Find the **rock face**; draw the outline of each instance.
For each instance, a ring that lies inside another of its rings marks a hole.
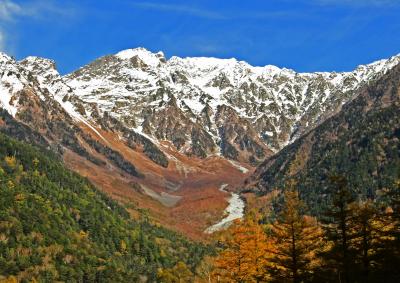
[[[87,119],[97,119],[107,112],[126,126],[155,140],[170,140],[180,152],[203,158],[207,156],[220,153],[225,157],[255,165],[314,127],[339,110],[344,103],[352,99],[355,91],[368,82],[378,79],[400,61],[399,56],[358,67],[354,72],[338,73],[297,73],[292,70],[278,68],[273,66],[253,67],[245,62],[232,59],[198,58],[186,58],[172,57],[167,61],[162,52],[154,53],[141,48],[122,51],[115,55],[105,56],[62,78],[79,99],[74,105],[81,108]]]
[[[301,73],[272,66],[254,67],[244,62],[233,59],[199,58],[185,58],[173,57],[167,60],[162,52],[154,53],[142,48],[123,50],[115,55],[102,57],[72,73],[62,77],[56,70],[55,62],[44,58],[30,57],[18,62],[4,54],[0,55],[1,95],[0,105],[12,116],[33,128],[55,144],[61,144],[89,156],[80,141],[85,140],[88,145],[94,145],[83,138],[77,123],[83,124],[94,131],[101,138],[95,127],[118,134],[132,147],[140,146],[151,160],[164,167],[168,166],[168,158],[157,146],[157,142],[168,141],[179,151],[189,156],[205,158],[214,154],[255,166],[340,110],[342,105],[353,98],[358,89],[371,82],[379,79],[400,62],[399,56],[358,67],[354,72],[340,73]],[[99,150],[104,155],[105,150]]]
[[[313,213],[318,215],[331,200],[329,176],[338,175],[347,177],[351,192],[361,198],[371,198],[377,200],[383,200],[384,192],[394,188],[395,181],[399,179],[400,157],[400,63],[377,81],[371,82],[360,89],[355,95],[354,99],[343,105],[340,112],[326,120],[314,129],[305,134],[293,143],[260,165],[253,176],[247,180],[247,190],[262,194],[266,194],[277,188],[283,188],[287,179],[295,179],[302,198],[308,203]]]

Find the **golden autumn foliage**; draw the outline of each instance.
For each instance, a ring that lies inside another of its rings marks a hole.
[[[7,166],[11,169],[15,169],[17,165],[17,162],[15,157],[13,156],[6,156],[4,159],[5,162]]]
[[[270,271],[273,267],[271,257],[275,251],[273,242],[267,238],[262,226],[257,223],[257,219],[248,218],[242,222],[236,222],[230,231],[230,235],[223,240],[223,244],[225,248],[215,260],[215,266],[214,277],[220,282],[267,282],[270,278]]]
[[[304,282],[312,280],[314,272],[321,263],[319,253],[328,247],[325,239],[323,230],[314,217],[303,215],[304,205],[294,190],[285,191],[284,204],[276,221],[268,225],[261,225],[259,219],[254,214],[241,222],[237,222],[231,229],[223,241],[224,248],[215,261],[215,267],[214,276],[215,282]]]
[[[255,217],[254,213],[250,212],[248,217],[242,221],[238,221],[222,236],[220,253],[214,260],[214,271],[209,277],[203,276],[202,282],[341,282],[400,282],[400,223],[399,218],[400,190],[392,191],[390,207],[385,203],[372,200],[356,200],[348,193],[346,179],[338,177],[334,179],[335,195],[322,225],[315,218],[306,215],[307,208],[300,198],[293,182],[285,190],[283,204],[278,211],[275,220],[266,224],[261,223],[265,218]]]
[[[10,277],[3,279],[0,278],[0,283],[18,283],[18,281],[16,277],[14,276],[10,276]]]

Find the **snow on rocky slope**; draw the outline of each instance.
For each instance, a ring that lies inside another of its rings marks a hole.
[[[129,162],[118,152],[108,147],[107,142],[97,129],[100,125],[94,125],[95,120],[89,121],[85,118],[86,114],[80,103],[80,99],[74,95],[71,89],[64,81],[57,71],[53,61],[46,59],[34,57],[30,57],[18,62],[13,58],[0,53],[0,131],[18,139],[43,146],[62,155],[68,149],[92,162],[105,165],[105,161],[95,156],[94,152],[103,156],[109,162],[132,176],[141,176],[134,166]],[[143,137],[135,136],[136,140],[131,140],[131,145],[144,144]],[[99,143],[97,139],[102,139],[104,143]],[[98,138],[92,138],[95,134]]]
[[[128,128],[149,138],[155,142],[168,139],[180,151],[190,156],[205,157],[210,155],[219,154],[229,159],[248,163],[255,165],[321,122],[330,115],[338,111],[344,103],[352,99],[356,89],[369,82],[377,79],[400,62],[400,56],[396,56],[367,65],[360,66],[352,72],[334,73],[298,73],[292,70],[273,66],[255,67],[237,59],[197,58],[187,58],[171,57],[168,61],[162,52],[153,53],[143,48],[123,50],[116,54],[102,57],[72,73],[62,77],[58,73],[52,60],[30,57],[18,62],[4,54],[0,56],[1,81],[0,86],[2,93],[0,101],[1,106],[13,115],[17,112],[18,102],[10,96],[34,79],[75,119],[87,123],[101,123],[105,115],[114,118]],[[23,78],[16,78],[16,74],[22,74]]]
[[[142,48],[123,50],[115,55],[105,56],[64,77],[65,81],[82,101],[84,109],[90,109],[89,105],[96,104],[101,113],[107,112],[137,131],[142,132],[157,140],[171,140],[177,148],[183,152],[203,157],[212,154],[220,153],[228,158],[252,163],[256,163],[293,140],[337,110],[352,97],[354,91],[364,84],[376,79],[400,62],[399,56],[360,67],[351,72],[335,73],[298,73],[292,70],[272,66],[254,67],[245,62],[234,59],[200,58],[185,58],[173,57],[167,60],[162,52],[154,53]]]
[[[4,53],[0,53],[0,86],[1,90],[0,101],[0,106],[8,111],[10,115],[15,116],[18,111],[18,105],[19,93],[24,90],[29,90],[36,93],[38,98],[44,102],[58,102],[67,113],[73,118],[83,121],[85,120],[77,112],[74,105],[65,99],[72,94],[72,90],[64,81],[56,69],[55,62],[51,60],[37,57],[30,56],[19,62]]]

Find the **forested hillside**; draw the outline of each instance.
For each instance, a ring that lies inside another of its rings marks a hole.
[[[153,226],[145,220],[133,222],[124,208],[98,191],[88,181],[72,171],[67,170],[52,152],[45,152],[0,134],[0,281],[4,280],[28,282],[35,280],[42,282],[64,281],[69,282],[135,282],[147,279],[154,282],[160,267],[165,269],[177,266],[191,273],[208,250],[201,244],[195,244],[172,232],[163,228]]]

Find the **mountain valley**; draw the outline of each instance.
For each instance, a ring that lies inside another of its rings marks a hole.
[[[359,91],[382,78],[400,63],[400,55],[360,67],[350,73],[301,73],[272,66],[254,67],[244,62],[233,59],[165,57],[162,52],[153,53],[141,47],[102,57],[70,74],[62,76],[56,70],[55,61],[31,56],[18,62],[5,54],[0,55],[1,109],[0,131],[15,138],[53,151],[62,157],[67,167],[79,173],[127,208],[133,218],[147,213],[154,221],[196,239],[205,237],[204,231],[222,218],[229,193],[220,191],[221,184],[228,184],[227,190],[238,190],[259,164],[289,150],[308,137],[308,133],[353,103]]]

